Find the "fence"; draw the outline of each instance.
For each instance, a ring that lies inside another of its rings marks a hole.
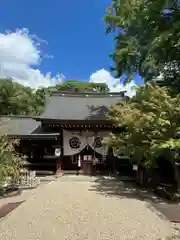
[[[17,184],[18,184],[20,188],[26,188],[30,187],[28,188],[37,187],[35,186],[39,185],[40,181],[40,179],[36,177],[36,171],[29,171],[25,170],[21,172],[21,175],[18,181],[17,180]]]

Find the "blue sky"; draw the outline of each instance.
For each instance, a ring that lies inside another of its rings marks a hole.
[[[105,34],[106,27],[103,22],[103,18],[107,7],[111,4],[111,0],[95,0],[87,1],[83,0],[69,1],[62,1],[54,0],[50,1],[46,0],[33,0],[29,1],[15,0],[7,0],[1,2],[0,19],[0,33],[4,33],[8,30],[15,31],[18,29],[27,28],[29,32],[28,35],[36,35],[39,39],[47,41],[47,44],[41,40],[41,55],[47,54],[53,56],[53,58],[43,58],[37,68],[43,73],[51,72],[52,76],[56,75],[58,72],[63,74],[68,79],[89,80],[90,75],[101,69],[109,70],[113,63],[109,57],[109,54],[113,51],[114,43],[114,36]]]

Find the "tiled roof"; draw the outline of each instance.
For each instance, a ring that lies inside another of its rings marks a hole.
[[[42,129],[41,124],[42,123],[38,122],[31,117],[25,116],[1,116],[0,119],[0,124],[2,127],[2,133],[0,131],[0,134],[7,134],[10,137],[18,137],[23,138],[27,137],[32,138],[44,138],[49,137],[47,138],[52,138],[59,135],[59,133],[53,133],[49,132],[47,133]]]
[[[51,95],[44,112],[40,117],[39,119],[45,119],[68,120],[106,120],[106,115],[108,112],[110,106],[115,104],[120,101],[124,98],[124,92],[118,93],[110,93],[106,94],[96,93],[73,93],[53,92]]]
[[[41,124],[35,121],[37,120],[35,120],[30,117],[12,116],[3,116],[0,118],[0,122],[3,126],[5,132],[9,135],[28,135],[30,134],[37,129],[40,125]]]

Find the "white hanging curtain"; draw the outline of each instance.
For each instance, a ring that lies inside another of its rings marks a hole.
[[[86,146],[87,145],[86,140],[86,138],[82,135],[81,137],[80,133],[71,132],[69,131],[63,130],[63,143],[64,151],[64,155],[73,155],[77,154],[83,150]],[[78,145],[77,140],[79,140],[79,144]],[[74,144],[74,147],[72,147],[72,144]]]
[[[103,146],[99,148],[94,148],[94,151],[102,155],[107,155],[108,151],[108,146],[107,146],[103,144]]]
[[[92,149],[96,152],[102,155],[107,155],[108,151],[108,147],[107,145],[103,143],[103,138],[107,137],[109,133],[110,132],[101,132],[99,133],[95,136],[93,138],[93,142],[92,140],[89,144]],[[96,145],[95,142],[97,139],[99,143],[99,147],[97,143]]]
[[[101,132],[95,136],[93,132],[82,132],[81,134],[77,132],[63,130],[63,134],[64,150],[64,155],[74,155],[79,153],[88,145],[96,152],[102,155],[107,155],[108,150],[108,146],[107,145],[103,143],[103,138],[107,136],[108,136],[109,133],[107,132]],[[99,145],[94,143],[96,142],[94,141],[98,138],[102,140],[99,143]],[[72,146],[73,144],[73,148]]]

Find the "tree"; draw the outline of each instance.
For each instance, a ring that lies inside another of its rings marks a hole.
[[[159,156],[166,151],[166,156],[168,152],[168,159],[174,167],[177,184],[178,188],[180,188],[179,178],[176,164],[180,161],[179,153],[180,151],[180,139],[177,137],[180,130],[180,94],[174,97],[171,97],[167,89],[156,86],[147,85],[137,88],[137,95],[131,99],[119,103],[111,108],[108,117],[109,120],[113,121],[116,127],[124,128],[125,130],[119,133],[111,134],[108,140],[109,144],[114,147],[119,149],[119,151],[127,155],[131,155],[133,161],[147,168],[156,165],[156,157]]]
[[[48,91],[65,91],[84,92],[99,92],[103,93],[104,92],[108,92],[109,90],[108,86],[104,83],[98,83],[84,82],[76,80],[67,80],[65,81],[64,81],[60,84],[59,84],[45,88],[38,89],[36,92],[36,97],[37,101],[40,105],[44,104],[45,99],[45,95],[46,95]]]
[[[22,165],[21,162],[22,160],[19,154],[15,152],[14,145],[19,143],[18,142],[17,140],[9,140],[5,134],[5,131],[4,126],[1,125],[0,128],[0,186],[9,176],[12,182],[13,182],[17,180],[19,178]]]
[[[71,91],[73,90],[79,92],[107,92],[109,91],[108,86],[104,83],[98,83],[84,82],[76,80],[67,80],[60,84],[56,85],[56,89],[60,91],[64,90],[65,91]]]
[[[105,92],[109,91],[108,86],[103,83],[96,83],[84,82],[72,80],[64,81],[63,83],[52,86],[45,88],[41,88],[36,90],[29,87],[26,87],[14,81],[7,79],[0,79],[0,115],[38,115],[42,113],[44,109],[45,96],[48,91],[65,91],[88,92]]]
[[[115,31],[116,36],[115,39],[115,51],[111,56],[115,63],[114,69],[119,77],[125,72],[127,75],[127,81],[130,81],[134,72],[136,72],[142,76],[147,81],[162,74],[164,78],[165,85],[169,86],[177,92],[180,92],[180,53],[179,49],[180,41],[180,20],[179,16],[180,12],[180,6],[179,1],[161,0],[112,0],[112,6],[108,9],[105,17],[105,21],[108,25],[107,32]]]
[[[11,80],[5,79],[0,79],[0,114],[3,115],[35,115],[42,111],[42,109],[43,105],[37,101],[35,92],[32,88],[26,87]]]

